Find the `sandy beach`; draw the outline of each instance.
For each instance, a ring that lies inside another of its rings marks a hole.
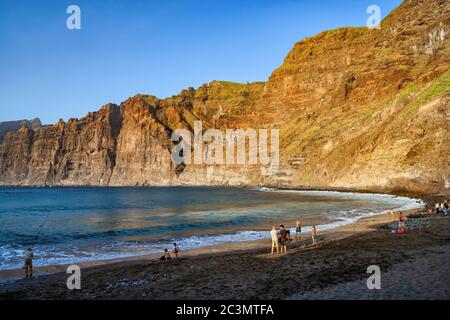
[[[361,219],[355,223],[319,233],[319,246],[311,247],[310,234],[304,234],[300,240],[294,241],[289,245],[287,254],[270,255],[270,240],[255,241],[244,243],[231,243],[223,246],[209,247],[183,252],[181,259],[160,262],[158,255],[82,264],[82,290],[67,290],[65,266],[53,266],[36,268],[35,279],[10,280],[21,276],[21,270],[0,271],[0,279],[4,282],[0,287],[0,299],[191,299],[195,300],[212,299],[415,299],[450,299],[450,272],[448,268],[450,260],[450,245],[449,240],[450,218],[442,216],[427,216],[423,209],[407,211],[406,235],[391,234],[391,230],[397,226],[398,214],[385,214]],[[368,290],[366,285],[367,269],[371,265],[378,265],[382,272],[382,290]]]

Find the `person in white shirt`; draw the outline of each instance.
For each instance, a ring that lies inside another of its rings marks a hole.
[[[279,252],[279,244],[278,246],[279,241],[277,231],[275,227],[276,226],[272,226],[271,235],[272,243],[272,247],[271,254],[274,254],[274,249],[276,246],[276,250],[278,254]]]
[[[313,225],[311,231],[312,239],[312,243],[313,245],[317,245],[317,229],[315,225]]]

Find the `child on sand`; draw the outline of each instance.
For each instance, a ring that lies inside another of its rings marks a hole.
[[[178,259],[178,255],[180,252],[179,248],[176,243],[173,243],[173,248],[172,252],[174,253],[176,259],[177,257]]]
[[[162,260],[166,261],[171,259],[170,252],[169,254],[168,249],[165,249],[165,251],[164,255],[159,259]]]
[[[276,226],[272,226],[271,235],[272,243],[272,247],[271,254],[274,254],[274,249],[276,246],[276,250],[278,254],[279,252],[279,248],[278,244],[279,242],[276,228],[274,227]]]
[[[317,245],[317,230],[315,224],[314,226],[313,224],[311,233],[312,235],[312,243],[313,245]]]

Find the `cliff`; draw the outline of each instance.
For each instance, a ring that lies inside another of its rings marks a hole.
[[[37,118],[30,121],[28,120],[8,121],[4,122],[0,122],[0,143],[2,142],[6,134],[11,131],[15,131],[24,126],[30,128],[34,130],[36,130],[42,126],[40,119]]]
[[[374,191],[449,192],[449,138],[448,129],[450,97],[450,3],[442,0],[407,0],[382,21],[381,29],[343,28],[324,32],[296,43],[279,69],[274,71],[267,82],[243,84],[215,80],[196,89],[190,88],[171,98],[161,99],[146,95],[137,95],[117,105],[109,104],[79,120],[75,119],[35,130],[25,127],[7,135],[0,147],[0,185],[245,185],[287,187],[366,189]],[[236,165],[207,167],[203,165],[174,165],[171,160],[171,135],[174,129],[183,128],[192,131],[195,120],[202,120],[205,127],[225,128],[280,128],[280,162],[278,175],[262,176],[259,169],[251,165]]]

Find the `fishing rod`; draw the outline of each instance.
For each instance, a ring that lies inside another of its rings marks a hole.
[[[45,216],[43,221],[42,224],[41,224],[37,234],[36,233],[36,238],[39,238],[41,232],[43,228],[46,223],[50,213],[50,211],[48,211]]]
[[[36,237],[36,241],[35,241],[36,243],[48,219],[50,212],[49,210],[46,214],[42,223],[39,227],[39,229],[35,236]],[[28,264],[26,259],[25,262],[22,268],[26,270],[28,272]],[[28,273],[27,273],[26,274],[27,278],[28,277]],[[31,250],[31,246],[29,247],[30,249],[28,250]],[[32,260],[32,257],[31,258]]]

